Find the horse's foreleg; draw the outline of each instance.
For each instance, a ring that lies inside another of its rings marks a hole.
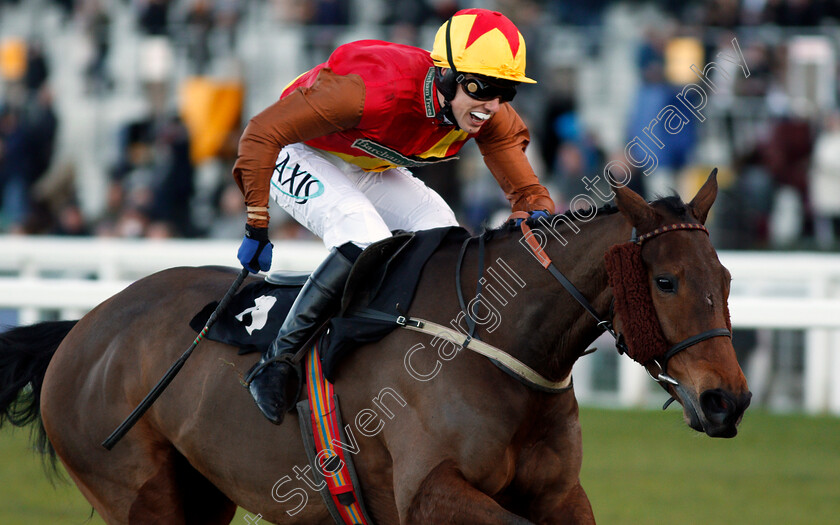
[[[561,498],[552,494],[548,494],[532,503],[530,518],[539,524],[554,525],[582,525],[595,524],[594,515],[588,497],[579,482]]]
[[[525,525],[533,523],[504,509],[497,502],[470,484],[452,462],[444,462],[433,469],[423,480],[414,495],[406,512],[402,513],[401,519],[402,525],[438,523],[474,525]]]

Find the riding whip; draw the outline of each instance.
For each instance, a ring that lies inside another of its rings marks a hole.
[[[183,366],[195,348],[203,339],[220,314],[224,311],[241,284],[249,273],[248,268],[243,268],[235,280],[208,319],[204,327],[187,350],[181,356],[169,369],[166,373],[124,421],[100,444],[109,451],[130,430],[168,386]]]

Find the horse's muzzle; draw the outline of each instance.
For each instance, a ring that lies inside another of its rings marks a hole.
[[[702,414],[701,418],[702,430],[711,437],[731,438],[737,434],[737,427],[741,420],[745,410],[749,406],[752,394],[748,391],[742,394],[737,395],[719,388],[703,391],[699,398],[699,403]]]

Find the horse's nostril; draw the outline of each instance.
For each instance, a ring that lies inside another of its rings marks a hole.
[[[724,424],[729,416],[733,416],[737,408],[737,402],[731,394],[721,389],[714,389],[703,392],[700,397],[700,401],[701,407],[707,419],[716,424]]]

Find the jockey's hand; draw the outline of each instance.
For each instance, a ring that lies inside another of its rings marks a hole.
[[[244,267],[253,273],[269,270],[271,266],[273,245],[268,238],[268,229],[255,227],[246,224],[246,233],[242,243],[238,251],[238,258]]]
[[[549,213],[545,210],[535,210],[530,212],[529,211],[530,215],[529,219],[534,220],[541,218],[549,218]],[[515,226],[519,226],[524,219],[518,217],[515,221]]]

